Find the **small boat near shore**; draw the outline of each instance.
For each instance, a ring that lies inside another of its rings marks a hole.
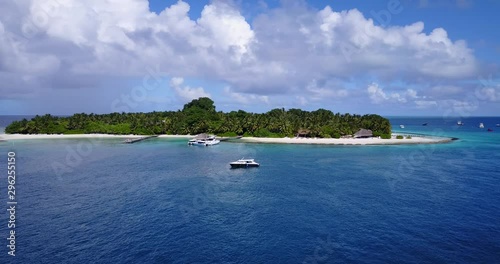
[[[488,128],[487,130],[488,132],[492,132],[494,131],[490,128]]]
[[[422,126],[427,126],[429,124],[427,123],[423,123]]]
[[[219,141],[215,136],[211,135],[210,136],[202,137],[198,137],[194,139],[192,139],[188,141],[188,145],[201,146],[210,146],[215,145],[220,143],[220,139]]]
[[[484,124],[482,123],[480,123],[479,126],[479,128],[484,128]]]
[[[461,121],[458,121],[457,124],[458,126],[462,126],[465,124]]]
[[[400,125],[400,128],[403,129],[406,127],[404,125]]]
[[[254,161],[256,160],[252,159],[240,159],[236,161],[230,163],[231,168],[245,168],[254,167],[258,167],[261,165],[258,163]]]

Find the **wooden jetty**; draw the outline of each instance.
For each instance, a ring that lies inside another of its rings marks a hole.
[[[148,136],[137,138],[132,138],[126,139],[123,143],[131,144],[134,143],[148,139],[153,138],[155,138],[159,136],[157,135],[151,135],[153,136]]]

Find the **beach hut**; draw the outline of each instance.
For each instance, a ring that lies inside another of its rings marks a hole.
[[[296,136],[299,137],[308,137],[310,133],[310,130],[306,129],[299,129],[299,131],[298,131]]]
[[[361,129],[353,135],[355,136],[353,137],[358,138],[366,138],[373,137],[373,134],[371,130],[365,129]]]

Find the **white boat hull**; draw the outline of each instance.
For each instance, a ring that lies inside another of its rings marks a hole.
[[[256,162],[252,159],[240,159],[240,160],[233,162],[230,163],[231,168],[242,168],[259,167],[260,165],[260,164]]]
[[[203,140],[200,140],[196,141],[190,141],[189,140],[188,145],[199,146],[210,146],[215,145],[220,143],[220,140],[209,140],[207,141]]]

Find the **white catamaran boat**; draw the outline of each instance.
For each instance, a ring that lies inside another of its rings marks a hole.
[[[254,167],[258,167],[261,165],[253,160],[255,159],[238,159],[240,160],[236,161],[230,163],[232,169],[233,168],[243,168]]]
[[[463,122],[462,121],[458,121],[457,124],[458,126],[462,126],[463,124]]]
[[[400,125],[400,128],[403,129],[406,127],[404,125]]]
[[[482,123],[480,123],[479,128],[484,128],[484,124]]]
[[[215,145],[220,143],[220,140],[216,139],[216,137],[212,135],[202,138],[198,138],[192,139],[188,141],[188,145],[205,146],[210,146]]]

